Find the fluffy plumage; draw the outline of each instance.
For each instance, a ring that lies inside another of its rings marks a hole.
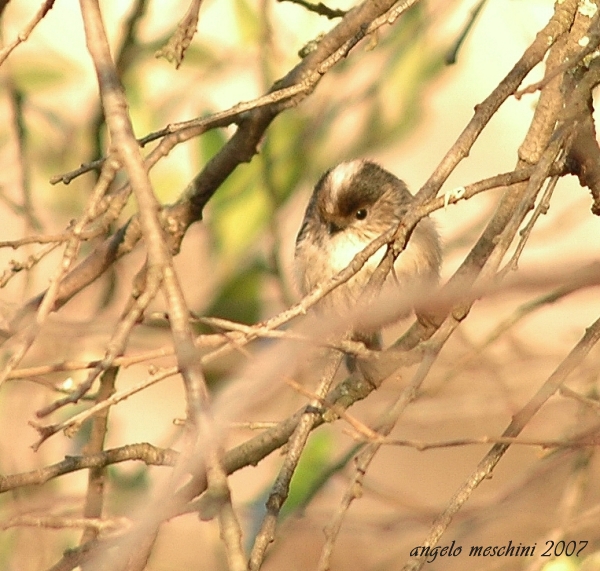
[[[327,171],[317,183],[306,210],[304,219],[296,240],[295,271],[300,290],[305,294],[349,265],[354,256],[385,231],[399,223],[404,208],[414,200],[404,183],[392,174],[373,162],[357,160],[343,163]],[[380,295],[384,295],[393,287],[431,285],[437,281],[441,262],[441,255],[438,234],[431,219],[423,219],[416,226],[404,251],[399,255]],[[356,275],[327,295],[318,306],[321,312],[345,315],[354,308],[370,277],[385,253],[384,247],[376,252]],[[384,321],[390,323],[400,318],[403,312],[391,308]],[[370,335],[361,335],[361,326],[357,324],[355,337],[367,339]]]

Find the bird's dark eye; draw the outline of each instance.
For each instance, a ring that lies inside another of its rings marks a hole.
[[[355,214],[356,219],[359,220],[364,220],[367,216],[367,210],[365,209],[358,209]]]

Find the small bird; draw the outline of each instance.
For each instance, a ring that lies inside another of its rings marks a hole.
[[[405,183],[374,162],[363,160],[354,160],[342,163],[325,172],[315,186],[296,240],[294,267],[300,291],[304,295],[348,266],[354,257],[376,238],[389,229],[399,224],[402,214],[414,200]],[[441,262],[441,253],[439,237],[434,224],[430,219],[424,218],[416,225],[404,250],[400,253],[379,294],[382,297],[394,289],[412,288],[413,293],[417,288],[434,285],[438,282]],[[358,273],[329,293],[317,305],[317,311],[327,316],[346,316],[355,309],[361,295],[386,251],[385,245],[371,257]],[[379,329],[396,321],[407,314],[406,309],[392,307],[376,327],[353,323],[352,339],[363,341],[370,348],[381,348]]]

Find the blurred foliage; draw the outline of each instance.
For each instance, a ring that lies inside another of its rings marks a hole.
[[[126,466],[125,468],[115,465],[108,467],[107,472],[111,493],[109,496],[110,505],[108,507],[111,513],[125,516],[134,509],[136,504],[145,501],[146,495],[150,489],[150,479],[148,466]]]
[[[256,323],[261,317],[261,303],[262,279],[266,270],[263,265],[255,261],[253,264],[234,274],[233,278],[227,280],[217,297],[213,302],[207,312],[212,315],[248,324]]]
[[[21,87],[26,90],[40,95],[44,90],[57,87],[64,84],[65,80],[72,80],[75,78],[69,77],[73,70],[69,70],[70,63],[65,59],[58,57],[48,61],[48,58],[32,58],[26,67],[17,66],[11,76],[16,85]]]
[[[239,0],[233,3],[233,6],[237,28],[237,32],[241,39],[243,44],[249,44],[258,43],[261,39],[261,27],[262,29],[261,15],[258,7],[245,0]]]
[[[322,473],[326,471],[335,450],[334,442],[328,431],[319,431],[311,436],[304,450],[297,468],[292,478],[288,498],[282,509],[282,518],[307,505],[314,496],[316,486],[321,480]]]

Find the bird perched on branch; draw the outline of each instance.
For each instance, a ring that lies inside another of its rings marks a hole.
[[[348,266],[354,257],[381,234],[400,223],[403,215],[415,200],[405,183],[375,163],[363,159],[342,163],[327,171],[316,184],[308,205],[296,241],[294,266],[299,288],[304,295]],[[441,262],[440,240],[433,221],[423,217],[414,228],[404,249],[399,255],[374,301],[380,302],[388,296],[398,304],[386,306],[383,315],[373,323],[367,323],[363,320],[352,324],[352,338],[363,341],[369,348],[381,348],[379,329],[406,315],[410,310],[405,303],[399,303],[402,293],[410,292],[413,299],[416,292],[437,284]],[[318,302],[317,309],[321,315],[346,317],[355,310],[370,279],[386,252],[386,246],[382,246],[354,276],[327,294]]]

